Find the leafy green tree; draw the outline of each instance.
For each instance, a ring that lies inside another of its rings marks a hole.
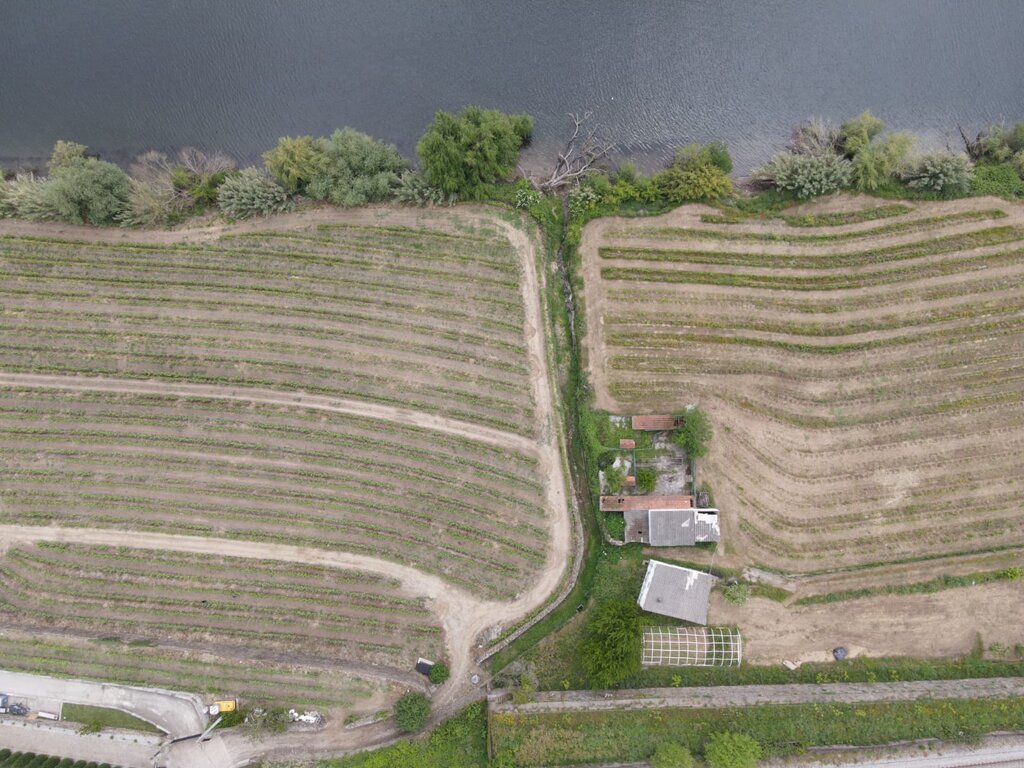
[[[947,151],[940,151],[924,155],[902,174],[909,188],[926,190],[946,195],[966,194],[974,177],[974,166],[966,154]]]
[[[915,141],[915,136],[907,133],[893,133],[878,142],[874,142],[857,152],[852,161],[852,184],[857,190],[868,192],[875,190],[883,183],[897,173]]]
[[[624,473],[619,469],[613,466],[609,466],[604,471],[604,476],[605,484],[609,493],[614,494],[620,493],[622,489],[624,481]]]
[[[732,194],[732,182],[717,165],[707,164],[688,168],[682,168],[675,165],[655,175],[652,180],[660,195],[670,202],[677,203],[702,200],[714,200]]]
[[[586,627],[585,638],[580,647],[581,663],[588,677],[592,688],[607,688],[626,677],[639,671],[641,663],[642,643],[641,616],[637,605],[630,601],[616,601],[603,604],[594,611]]]
[[[84,159],[87,149],[86,145],[68,141],[58,140],[54,145],[48,165],[51,174],[59,169],[67,167],[79,159]]]
[[[650,761],[652,768],[693,768],[693,758],[689,750],[681,744],[674,742],[661,742],[656,747]]]
[[[842,125],[839,132],[839,144],[846,155],[852,157],[869,146],[872,140],[884,130],[885,126],[884,122],[866,110],[858,116]]]
[[[682,413],[683,424],[676,432],[674,436],[674,441],[685,450],[688,457],[693,458],[699,458],[706,455],[713,432],[708,417],[700,407],[694,407]]]
[[[512,174],[518,159],[520,148],[532,133],[533,119],[528,115],[506,115],[496,110],[487,110],[477,107],[467,107],[457,115],[439,111],[419,141],[416,150],[421,162],[423,175],[429,183],[447,193],[473,199],[481,197],[489,185]]]
[[[267,216],[274,213],[283,212],[291,208],[292,204],[287,193],[283,187],[255,168],[247,168],[235,175],[227,178],[220,186],[218,192],[218,203],[223,211],[231,217],[242,219],[258,215]]]
[[[116,165],[93,158],[78,157],[69,160],[52,171],[45,185],[43,194],[59,219],[71,223],[88,223],[101,226],[114,224],[126,206],[130,191],[129,177]]]
[[[704,749],[706,759],[710,768],[755,768],[762,755],[762,750],[759,743],[745,734],[723,732],[712,735]]]
[[[408,164],[395,147],[349,128],[334,132],[329,139],[319,139],[318,144],[323,159],[321,166],[314,174],[307,187],[306,194],[316,199],[330,200],[336,204],[348,207],[358,206],[391,198]]]
[[[432,684],[439,685],[444,683],[450,678],[450,671],[447,665],[443,662],[439,662],[434,664],[429,673],[429,679]]]
[[[656,488],[657,474],[656,469],[650,468],[640,468],[637,473],[636,480],[638,489],[644,493],[650,493]]]
[[[431,714],[431,701],[424,693],[414,692],[403,695],[394,705],[394,713],[397,727],[404,732],[411,733],[421,731],[425,726]]]
[[[263,155],[266,168],[270,175],[291,193],[302,192],[315,176],[323,170],[324,160],[322,149],[310,135],[299,137],[283,137],[279,139],[277,145]]]

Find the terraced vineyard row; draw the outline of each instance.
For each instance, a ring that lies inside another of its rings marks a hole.
[[[255,704],[321,708],[334,711],[352,709],[373,712],[373,697],[391,690],[387,684],[357,677],[348,670],[314,669],[271,659],[240,660],[166,647],[155,647],[140,643],[129,644],[107,635],[100,641],[87,641],[70,638],[42,638],[9,631],[4,638],[4,669],[23,672],[193,691],[215,696],[238,696]]]
[[[212,245],[159,245],[69,242],[12,236],[0,238],[0,270],[4,275],[0,321],[0,369],[7,371],[112,376],[264,387],[346,397],[415,408],[530,436],[535,432],[525,342],[519,259],[507,238],[483,232],[453,235],[428,230],[337,225],[301,233],[264,232],[234,235]]]
[[[921,204],[892,223],[863,220],[801,235],[796,244],[771,241],[793,239],[778,222],[726,224],[687,207],[657,219],[595,222],[585,232],[584,262],[588,319],[588,362],[601,406],[620,413],[663,411],[699,401],[709,409],[719,437],[702,470],[715,492],[717,505],[740,516],[728,539],[754,559],[792,572],[990,549],[1024,548],[1024,409],[1021,393],[1024,382],[1024,210],[1006,202],[978,201]]]
[[[96,635],[112,634],[132,639],[179,640],[214,652],[229,645],[235,652],[290,652],[310,660],[330,661],[337,658],[410,668],[419,655],[439,656],[443,651],[442,631],[422,599],[402,593],[399,581],[361,572],[237,558],[113,548],[42,543],[9,550],[0,560],[0,575],[6,588],[0,596],[0,616],[6,626]]]
[[[4,479],[0,492],[0,523],[52,523],[231,537],[300,544],[381,556],[438,574],[474,593],[507,598],[523,588],[544,558],[545,511],[536,457],[470,440],[386,421],[304,409],[196,398],[0,387],[0,448]]]

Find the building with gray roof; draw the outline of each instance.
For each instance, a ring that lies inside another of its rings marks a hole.
[[[685,508],[666,508],[634,509],[624,511],[625,531],[625,542],[630,543],[641,543],[653,546],[692,546],[697,543],[708,542],[720,542],[721,536],[718,509],[700,509],[692,507]]]
[[[706,626],[711,590],[717,580],[714,576],[707,573],[650,559],[637,603],[643,610]]]

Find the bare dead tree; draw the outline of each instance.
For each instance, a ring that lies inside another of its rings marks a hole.
[[[597,127],[583,128],[592,119],[592,112],[587,111],[582,115],[573,112],[568,115],[574,126],[573,131],[558,159],[555,167],[548,178],[538,184],[540,191],[551,192],[566,186],[578,183],[589,173],[595,169],[595,165],[614,148],[615,144],[602,141],[599,137]]]
[[[962,127],[958,123],[957,128],[962,138],[966,152],[972,160],[978,160],[983,153],[981,144],[982,136],[980,132],[974,140],[970,139]]]

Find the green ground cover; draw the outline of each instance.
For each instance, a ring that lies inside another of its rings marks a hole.
[[[118,768],[108,763],[97,763],[92,761],[76,760],[69,758],[50,757],[45,755],[28,752],[11,751],[10,749],[0,749],[0,768]]]
[[[938,700],[840,705],[836,704],[778,705],[722,709],[659,709],[653,710],[540,714],[504,712],[492,714],[489,725],[492,753],[506,758],[516,767],[567,765],[578,763],[632,762],[648,759],[659,742],[676,741],[700,755],[710,735],[726,731],[749,735],[761,744],[766,756],[784,756],[798,753],[811,746],[836,744],[869,745],[928,737],[951,741],[971,741],[990,731],[1018,729],[1024,717],[1024,699],[992,700]]]
[[[160,733],[159,729],[146,721],[117,709],[95,706],[76,704],[64,704],[61,713],[61,719],[83,724],[87,726],[97,725],[103,728],[118,728],[155,733]]]

